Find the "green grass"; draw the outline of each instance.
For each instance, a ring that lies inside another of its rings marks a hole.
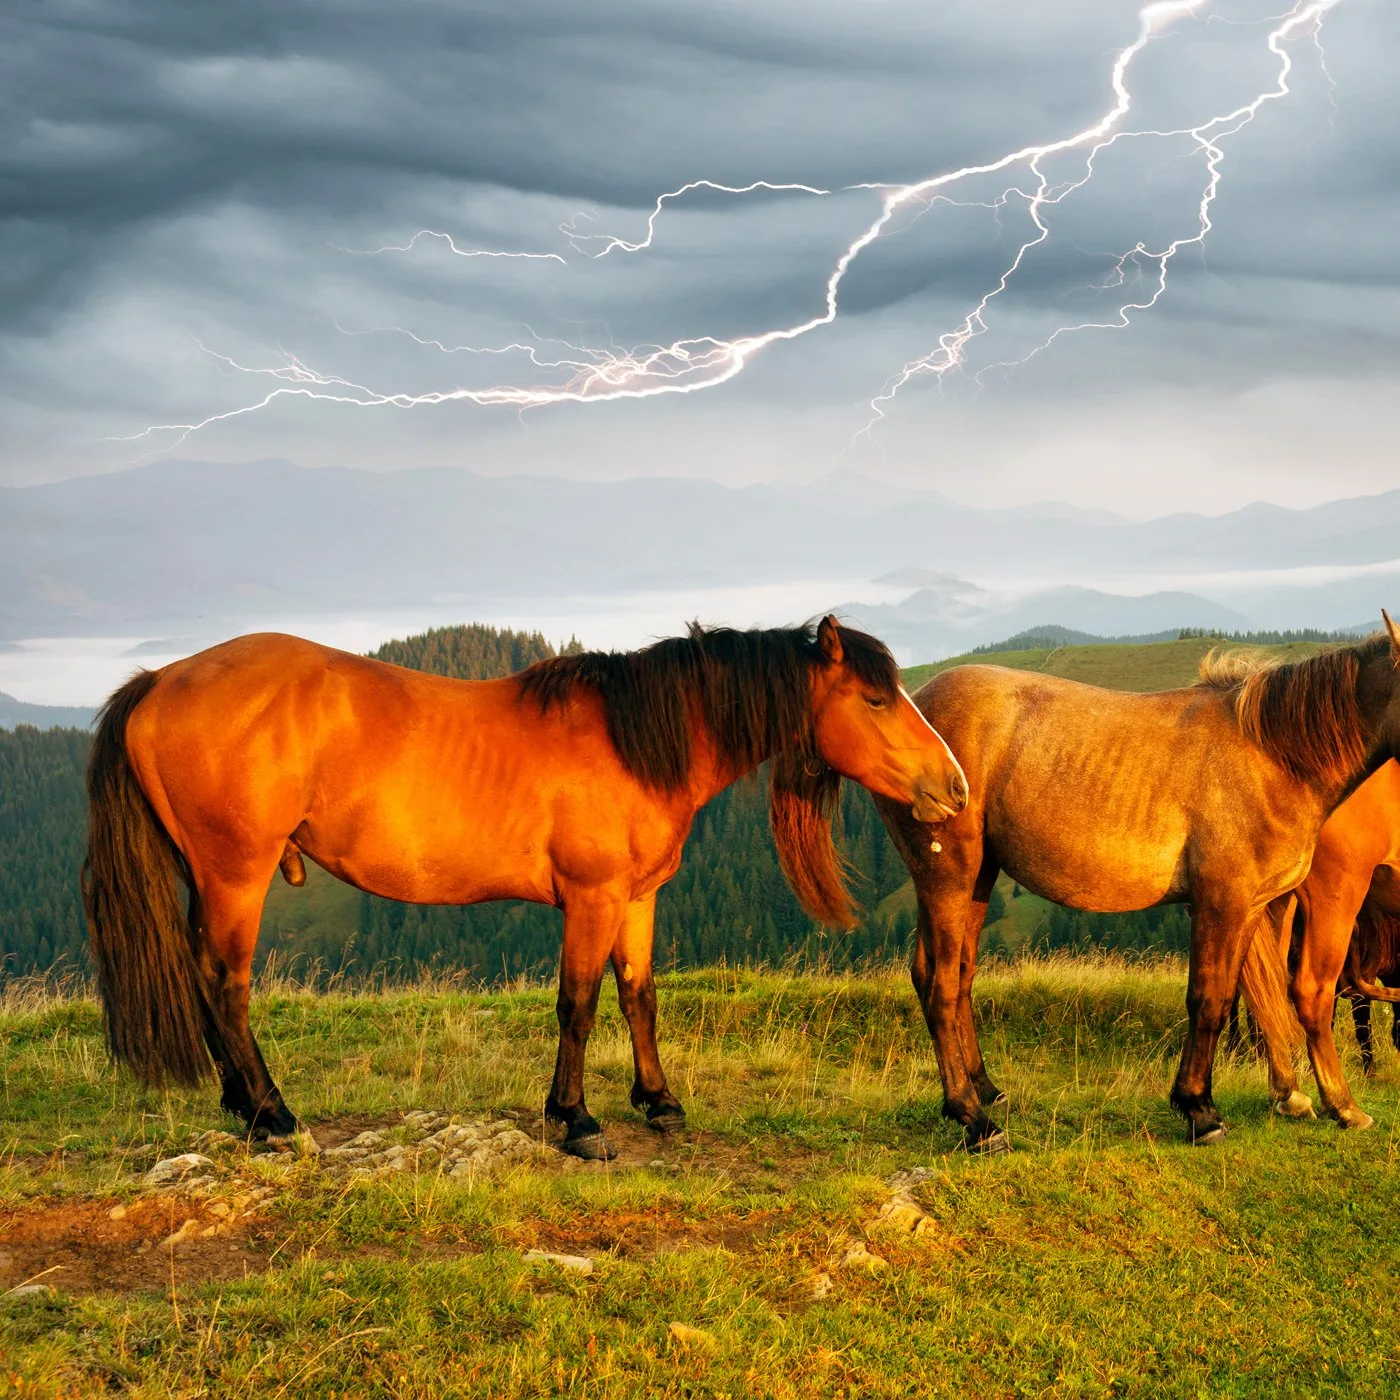
[[[978,980],[977,1006],[991,1071],[1011,1096],[1003,1114],[1019,1150],[1006,1158],[970,1159],[941,1115],[936,1063],[902,970],[842,978],[715,969],[666,977],[661,992],[662,1055],[692,1120],[684,1139],[651,1142],[627,1106],[631,1054],[610,993],[589,1051],[589,1105],[632,1150],[612,1169],[519,1168],[505,1178],[469,1184],[424,1174],[349,1185],[305,1162],[294,1166],[264,1223],[271,1263],[241,1279],[135,1293],[118,1289],[0,1302],[0,1395],[627,1395],[921,1396],[933,1394],[1345,1394],[1394,1392],[1399,1358],[1390,1316],[1400,1238],[1400,1069],[1387,1041],[1376,1081],[1355,1086],[1379,1126],[1363,1135],[1271,1116],[1263,1071],[1249,1056],[1221,1060],[1216,1095],[1234,1130],[1219,1149],[1189,1149],[1165,1099],[1183,1028],[1184,969],[1101,958],[994,965]],[[254,1020],[288,1100],[313,1124],[396,1119],[418,1105],[457,1112],[538,1111],[554,1061],[553,991],[530,985],[484,994],[446,984],[313,996],[281,983],[258,1001]],[[105,1066],[93,1004],[19,986],[0,1005],[0,1223],[88,1203],[137,1200],[132,1150],[182,1151],[197,1130],[224,1125],[212,1092],[142,1092]],[[919,1236],[867,1236],[890,1267],[873,1275],[836,1268],[848,1241],[866,1236],[895,1170],[919,1164],[941,1173],[918,1189],[937,1227]],[[523,1259],[531,1244],[595,1256],[592,1276],[571,1275]],[[707,1330],[712,1347],[685,1346],[667,1332],[673,1320]],[[815,1299],[811,1281],[826,1271],[834,1287]]]
[[[1208,638],[1191,638],[1170,643],[1072,645],[1049,649],[968,654],[905,669],[902,673],[906,686],[911,692],[935,674],[961,664],[987,664],[1040,672],[1111,689],[1146,692],[1186,687],[1196,682],[1200,660],[1214,647],[1233,645]],[[1289,659],[1300,659],[1321,650],[1320,643],[1298,642],[1263,648],[1236,648],[1262,651]]]

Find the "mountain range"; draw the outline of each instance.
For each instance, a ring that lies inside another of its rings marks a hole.
[[[972,508],[939,494],[838,471],[809,485],[772,484],[735,488],[700,480],[651,478],[590,482],[536,476],[494,477],[448,468],[375,472],[337,468],[309,470],[276,459],[236,465],[166,460],[126,471],[0,491],[0,645],[38,636],[200,640],[296,618],[427,607],[481,621],[555,607],[560,600],[830,580],[829,601],[884,636],[909,660],[944,655],[1035,625],[1056,623],[1092,633],[1141,633],[1177,627],[1337,627],[1376,617],[1388,596],[1400,603],[1400,490],[1298,510],[1260,503],[1218,517],[1184,513],[1143,521],[1055,502],[1001,509]],[[879,581],[862,598],[859,580]]]

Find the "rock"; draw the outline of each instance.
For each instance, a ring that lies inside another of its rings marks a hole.
[[[56,1296],[56,1291],[51,1285],[35,1283],[15,1287],[0,1295],[2,1297],[13,1299],[20,1299]]]
[[[208,1207],[208,1213],[216,1217],[223,1217],[228,1216],[231,1212],[231,1208],[228,1203],[221,1201],[214,1201]]]
[[[648,1168],[655,1169],[664,1169],[666,1164],[664,1159],[656,1158],[647,1163]]]
[[[117,1221],[122,1219],[128,1214],[128,1209],[125,1205],[119,1204],[110,1209],[108,1213],[109,1220]]]
[[[233,1151],[244,1146],[244,1139],[226,1131],[211,1129],[200,1134],[191,1142],[191,1149],[196,1152]]]
[[[946,1179],[945,1175],[940,1169],[932,1167],[917,1167],[895,1172],[888,1180],[886,1186],[897,1195],[906,1195],[914,1188],[931,1181],[941,1182]]]
[[[566,1270],[590,1275],[594,1269],[594,1261],[587,1257],[536,1250],[528,1250],[523,1257],[528,1261],[548,1262]]]
[[[719,1340],[713,1333],[678,1321],[671,1321],[668,1327],[668,1331],[672,1338],[686,1348],[713,1353],[719,1349]]]
[[[163,1247],[172,1248],[185,1243],[198,1235],[201,1228],[199,1222],[196,1218],[191,1217],[183,1222],[178,1229],[168,1236],[162,1243]]]
[[[863,1241],[857,1241],[850,1245],[841,1261],[840,1268],[859,1269],[872,1273],[881,1271],[889,1267],[887,1260],[869,1251]]]
[[[370,1150],[382,1148],[385,1144],[385,1135],[380,1131],[369,1130],[361,1133],[347,1143],[343,1144],[343,1148],[358,1148]]]
[[[906,1196],[894,1196],[882,1206],[876,1224],[877,1228],[887,1229],[907,1233],[917,1233],[931,1227],[933,1223],[931,1219],[918,1203]]]
[[[143,1177],[143,1184],[152,1187],[166,1186],[182,1182],[191,1174],[214,1168],[216,1164],[207,1156],[191,1152],[157,1162]]]
[[[810,1296],[815,1300],[819,1300],[825,1297],[833,1291],[834,1284],[829,1273],[825,1272],[820,1272],[813,1277],[810,1284]]]

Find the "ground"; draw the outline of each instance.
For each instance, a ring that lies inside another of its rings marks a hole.
[[[1393,1313],[1400,1219],[1400,1067],[1387,1041],[1376,1080],[1355,1085],[1377,1128],[1362,1134],[1270,1114],[1264,1074],[1246,1049],[1221,1062],[1216,1093],[1233,1131],[1219,1148],[1191,1149],[1165,1100],[1183,1025],[1183,968],[1099,959],[1015,963],[980,978],[977,1013],[1016,1152],[970,1158],[940,1113],[937,1068],[904,974],[890,969],[847,978],[719,970],[662,979],[662,1053],[692,1121],[685,1134],[656,1138],[626,1104],[632,1068],[624,1028],[609,1001],[590,1047],[588,1097],[620,1153],[608,1167],[564,1160],[538,1116],[553,1060],[552,992],[539,986],[478,993],[447,984],[320,995],[274,985],[257,1002],[254,1017],[274,1072],[322,1146],[321,1154],[256,1154],[228,1139],[214,1092],[142,1091],[106,1064],[95,1005],[33,986],[12,986],[0,1005],[0,1291],[0,1395],[485,1395],[1377,1394],[1400,1390]],[[208,1159],[166,1185],[147,1184],[154,1163],[193,1150]]]

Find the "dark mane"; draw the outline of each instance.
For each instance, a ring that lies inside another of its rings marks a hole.
[[[1201,684],[1229,694],[1241,732],[1299,781],[1344,785],[1362,769],[1374,742],[1358,702],[1357,691],[1362,666],[1389,651],[1389,641],[1382,632],[1353,645],[1326,650],[1302,661],[1282,662],[1233,653],[1207,655],[1201,666]]]
[[[628,771],[650,786],[673,791],[688,782],[691,768],[691,713],[696,705],[722,759],[747,769],[773,755],[789,753],[812,758],[811,668],[826,664],[817,644],[814,624],[788,629],[750,630],[704,627],[695,622],[684,637],[670,638],[633,652],[587,652],[540,661],[517,675],[522,700],[533,700],[543,712],[567,702],[580,685],[601,696],[612,742]],[[844,625],[838,629],[846,667],[867,685],[893,697],[900,684],[897,664],[882,642]]]

